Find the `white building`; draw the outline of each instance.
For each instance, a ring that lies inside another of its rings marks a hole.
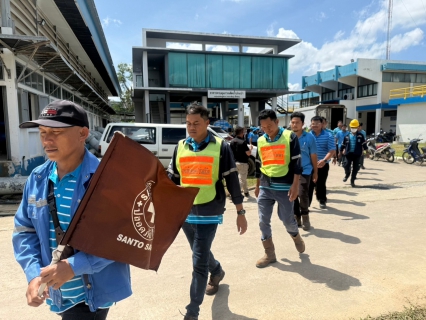
[[[378,132],[381,128],[385,131],[393,130],[396,134],[401,136],[400,140],[405,141],[407,140],[401,126],[397,126],[400,118],[406,123],[417,123],[426,126],[426,109],[419,108],[414,112],[408,108],[401,108],[401,104],[390,103],[390,90],[426,84],[426,62],[416,62],[370,59],[359,59],[349,64],[342,66],[335,66],[332,70],[320,71],[313,75],[302,77],[302,86],[304,90],[318,94],[316,95],[299,94],[291,97],[290,102],[301,101],[301,105],[308,106],[307,98],[312,100],[318,95],[321,103],[329,103],[344,104],[347,108],[347,118],[352,119],[358,119],[363,124],[367,134]],[[332,123],[331,127],[335,127],[338,123]],[[414,136],[414,132],[409,135]]]
[[[114,113],[108,102],[108,96],[117,96],[120,89],[118,81],[99,18],[93,0],[37,0],[33,1],[1,0],[0,67],[0,176],[28,175],[34,167],[44,162],[45,158],[38,135],[38,129],[19,129],[19,123],[29,120],[37,119],[40,112],[47,104],[56,99],[67,99],[82,105],[88,113],[91,129],[97,126],[104,126],[110,114]]]

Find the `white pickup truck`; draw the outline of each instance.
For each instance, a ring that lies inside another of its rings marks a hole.
[[[104,130],[101,138],[99,142],[99,152],[103,157],[115,132],[120,131],[133,140],[145,147],[158,157],[164,167],[168,166],[173,155],[174,149],[178,142],[188,136],[186,128],[186,125],[172,124],[133,123],[109,123]],[[209,126],[208,130],[214,135],[229,142],[231,137],[219,127]],[[249,159],[249,175],[253,175],[255,170],[255,160],[257,149],[253,147],[252,155]]]

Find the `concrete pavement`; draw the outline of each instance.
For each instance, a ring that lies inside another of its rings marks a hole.
[[[311,213],[312,230],[306,231],[300,230],[306,244],[306,253],[298,254],[293,243],[277,216],[273,216],[272,227],[278,262],[264,269],[255,268],[255,262],[263,253],[258,226],[257,205],[254,198],[245,199],[249,229],[245,235],[238,235],[235,224],[236,215],[234,206],[228,201],[224,224],[219,226],[212,250],[226,272],[218,293],[213,297],[206,296],[200,312],[200,319],[228,320],[269,319],[356,319],[370,315],[375,316],[392,311],[400,311],[410,303],[426,303],[426,235],[425,228],[426,166],[408,165],[402,162],[389,163],[382,161],[365,160],[366,170],[361,171],[357,180],[358,188],[351,188],[349,183],[342,183],[343,169],[336,166],[331,168],[329,179],[328,209],[322,211],[314,200]],[[132,268],[133,296],[111,308],[109,319],[182,319],[179,310],[183,313],[189,300],[189,287],[191,279],[191,252],[182,231],[165,256],[158,273]],[[10,240],[13,227],[13,217],[0,217],[0,248],[2,253],[0,283],[3,302],[0,311],[0,319],[59,319],[49,312],[47,307],[32,308],[27,306],[25,296],[26,286],[24,274],[14,259]]]

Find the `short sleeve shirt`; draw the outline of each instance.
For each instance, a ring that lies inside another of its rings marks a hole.
[[[301,152],[302,160],[303,175],[308,175],[312,174],[313,168],[311,160],[311,155],[313,154],[317,154],[317,148],[316,144],[315,139],[311,134],[304,132],[303,132],[301,136],[299,138],[299,143]]]

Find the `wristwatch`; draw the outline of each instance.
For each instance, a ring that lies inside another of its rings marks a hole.
[[[243,209],[236,212],[238,213],[236,214],[241,215],[245,215],[246,211]]]

